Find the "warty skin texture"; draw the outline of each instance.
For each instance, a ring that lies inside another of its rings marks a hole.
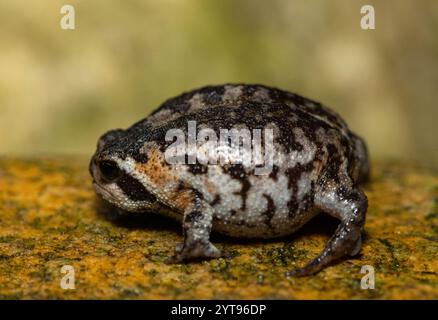
[[[221,253],[210,241],[211,230],[234,237],[257,238],[274,238],[291,234],[320,212],[325,212],[340,220],[339,226],[319,256],[302,269],[292,271],[288,274],[307,275],[317,272],[334,261],[345,256],[358,254],[361,246],[361,231],[365,222],[367,198],[358,185],[368,178],[369,165],[366,147],[362,139],[350,131],[339,115],[319,103],[292,93],[260,85],[229,84],[199,88],[168,100],[149,116],[125,130],[118,129],[107,132],[99,139],[97,149],[90,162],[90,170],[96,192],[105,200],[121,210],[137,212],[159,212],[181,220],[183,227],[184,242],[177,247],[171,261],[178,262],[199,258],[218,258]],[[255,175],[255,164],[169,164],[164,155],[171,142],[165,140],[166,132],[172,129],[180,129],[187,134],[188,121],[196,121],[197,128],[210,128],[219,135],[220,129],[239,128],[273,130],[274,154],[272,170],[267,175]]]

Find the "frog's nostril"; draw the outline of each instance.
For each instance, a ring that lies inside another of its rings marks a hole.
[[[119,178],[120,174],[120,170],[115,162],[113,161],[104,160],[99,162],[98,165],[99,170],[102,177],[102,178],[108,182],[113,182]]]

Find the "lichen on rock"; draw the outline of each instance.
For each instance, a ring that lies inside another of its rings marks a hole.
[[[302,278],[285,277],[284,272],[303,265],[317,255],[336,227],[336,220],[324,215],[313,220],[295,235],[274,241],[245,241],[213,235],[213,240],[225,253],[224,257],[208,261],[170,265],[165,263],[167,257],[173,253],[175,245],[181,241],[181,228],[177,223],[153,214],[122,217],[105,215],[91,187],[91,181],[88,175],[86,158],[52,158],[34,159],[0,158],[0,299],[214,299],[438,299],[438,174],[412,166],[393,163],[374,163],[372,177],[365,189],[369,203],[363,248],[360,255],[325,269],[316,275]],[[71,265],[75,271],[75,290],[61,289],[60,282],[64,275],[60,271],[63,265]],[[361,268],[367,264],[375,270],[375,289],[361,288]]]

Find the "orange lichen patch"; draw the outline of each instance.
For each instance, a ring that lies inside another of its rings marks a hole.
[[[330,218],[316,218],[294,236],[274,241],[241,242],[213,234],[212,240],[225,254],[224,258],[186,264],[169,265],[164,262],[174,251],[175,245],[181,241],[181,225],[165,218],[152,215],[136,215],[112,222],[98,211],[87,168],[88,159],[54,158],[49,159],[0,159],[0,299],[82,299],[187,299],[234,298],[241,299],[438,299],[438,175],[411,166],[395,164],[374,164],[371,182],[364,188],[370,201],[362,251],[358,257],[343,261],[311,277],[301,278],[285,277],[284,272],[303,265],[318,254],[336,227],[336,221]],[[59,285],[63,275],[60,268],[66,264],[75,268],[75,290],[65,290]],[[366,264],[375,269],[375,290],[361,289],[361,269]],[[183,204],[191,198],[183,193],[179,201]]]
[[[155,186],[159,187],[163,187],[171,181],[172,181],[174,177],[171,173],[170,167],[166,164],[166,160],[161,152],[155,149],[150,151],[148,155],[148,161],[145,163],[140,163],[136,165],[136,169],[140,172],[147,176]]]

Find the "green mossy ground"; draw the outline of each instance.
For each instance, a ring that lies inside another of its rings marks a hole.
[[[190,299],[194,298],[207,299],[264,299],[268,298],[291,299],[438,299],[438,175],[409,166],[392,163],[374,164],[371,182],[365,188],[369,201],[369,205],[363,249],[358,257],[340,262],[314,276],[303,278],[284,277],[285,271],[301,266],[317,255],[337,225],[334,219],[322,216],[311,222],[295,235],[276,241],[240,241],[214,235],[213,240],[225,253],[225,258],[187,264],[167,265],[164,260],[173,253],[175,245],[181,241],[180,226],[171,220],[153,215],[114,219],[104,214],[91,188],[86,159],[46,158],[37,160],[0,159],[0,299]],[[76,290],[63,290],[60,286],[62,265],[73,265],[76,275]],[[360,280],[364,275],[360,271],[363,264],[375,267],[375,290],[361,290]]]

